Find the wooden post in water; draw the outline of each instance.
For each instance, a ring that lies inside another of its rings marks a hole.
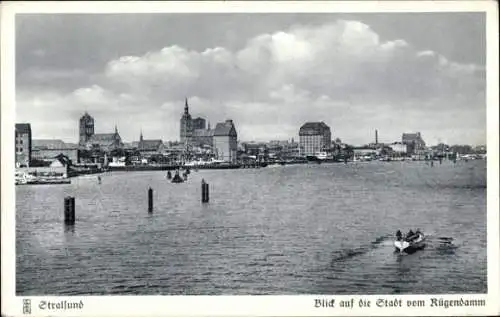
[[[208,203],[209,201],[209,184],[204,181],[206,180],[202,179],[202,203]]]
[[[70,196],[68,196],[64,198],[64,221],[66,225],[74,225],[75,223],[75,198]]]
[[[148,212],[151,213],[153,212],[153,189],[150,187],[148,191]]]

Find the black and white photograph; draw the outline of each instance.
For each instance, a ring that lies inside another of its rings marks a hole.
[[[13,296],[26,299],[14,311],[25,314],[77,314],[87,296],[127,295],[131,297],[157,295],[323,295],[309,301],[311,314],[337,314],[334,308],[361,308],[362,301],[338,300],[333,296],[372,296],[371,308],[406,308],[395,296],[427,295],[420,308],[480,309],[493,304],[484,299],[499,287],[491,284],[492,261],[498,265],[498,254],[489,254],[490,244],[498,246],[498,231],[489,233],[488,220],[498,222],[498,192],[490,194],[491,180],[498,180],[498,140],[498,121],[488,121],[491,113],[498,115],[498,104],[489,103],[490,78],[498,78],[498,69],[488,68],[488,1],[478,1],[480,10],[362,12],[220,11],[190,12],[191,6],[180,12],[17,12],[13,18],[13,92],[12,119],[1,127],[9,130],[7,146],[2,139],[2,163],[9,159],[9,184],[2,175],[2,188],[11,186],[14,210],[1,210],[10,213]],[[33,299],[43,297],[66,298],[52,303]],[[376,299],[375,295],[386,295],[389,300]],[[449,300],[441,295],[458,295]]]

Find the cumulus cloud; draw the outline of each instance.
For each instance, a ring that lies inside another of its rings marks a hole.
[[[86,110],[96,119],[96,133],[110,133],[114,131],[114,126],[117,125],[123,137],[129,140],[134,140],[138,138],[141,127],[152,136],[165,134],[164,124],[167,120],[167,114],[159,108],[148,107],[149,111],[144,111],[139,105],[148,105],[149,101],[138,95],[134,95],[123,92],[117,93],[104,89],[96,84],[89,87],[79,88],[68,94],[64,94],[49,92],[34,92],[21,90],[16,93],[16,118],[30,118],[34,135],[34,138],[52,138],[63,139],[68,142],[76,142],[78,137],[78,125],[79,119]],[[175,131],[166,129],[167,132],[173,133]]]
[[[470,80],[472,84],[484,85],[483,70],[473,65],[462,65],[448,61],[445,57],[430,51],[418,52],[402,39],[381,42],[378,35],[365,24],[355,21],[341,21],[318,27],[298,26],[286,31],[260,35],[249,40],[244,48],[234,52],[218,47],[200,52],[192,51],[176,46],[166,47],[159,51],[146,53],[142,56],[128,56],[109,62],[105,73],[112,82],[121,84],[124,89],[147,86],[147,91],[160,96],[179,98],[183,95],[192,94],[213,98],[232,99],[268,99],[271,91],[289,83],[307,90],[314,95],[326,95],[338,99],[361,96],[386,100],[395,96],[402,98],[417,95],[422,98],[446,96],[457,92],[456,87],[467,88],[460,85],[463,80]],[[471,84],[471,90],[478,88]]]
[[[374,128],[387,129],[387,135],[394,140],[407,130],[426,132],[437,138],[439,127],[433,127],[438,121],[442,127],[452,130],[466,127],[477,130],[485,129],[485,69],[476,65],[465,65],[454,62],[431,50],[419,50],[403,39],[384,41],[367,25],[357,21],[341,21],[317,26],[297,25],[285,30],[256,36],[248,40],[242,49],[233,50],[218,46],[197,51],[174,45],[138,56],[125,56],[109,61],[103,70],[99,84],[77,89],[69,94],[55,98],[45,96],[37,101],[52,100],[54,110],[60,106],[73,117],[87,109],[97,116],[114,117],[136,130],[147,122],[152,126],[152,135],[166,139],[178,139],[178,123],[182,110],[184,97],[189,97],[193,112],[215,122],[231,118],[235,121],[242,139],[267,139],[296,137],[300,126],[305,120],[323,120],[332,127],[334,135],[351,142],[369,142],[365,135]],[[35,99],[20,101],[36,108]],[[144,122],[123,119],[131,116],[143,118]],[[419,118],[420,122],[413,122],[409,114]],[[449,116],[449,110],[458,113],[455,117]],[[126,137],[133,138],[135,133],[130,132]],[[443,114],[450,120],[442,120]]]

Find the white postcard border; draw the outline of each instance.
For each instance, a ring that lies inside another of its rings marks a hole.
[[[187,2],[158,2],[38,2],[2,3],[1,14],[1,89],[1,129],[2,153],[1,162],[2,198],[1,202],[2,254],[2,314],[9,316],[21,316],[24,300],[31,300],[32,316],[162,316],[166,315],[185,316],[301,316],[308,315],[321,316],[360,315],[405,316],[420,315],[446,316],[455,315],[497,315],[500,311],[499,290],[500,281],[499,248],[499,168],[498,31],[498,10],[495,1],[434,1],[430,2],[396,1],[293,2]],[[14,146],[15,98],[15,76],[14,13],[125,13],[168,12],[175,13],[188,12],[380,12],[487,12],[487,146],[488,150],[487,231],[488,294],[436,295],[342,295],[252,296],[97,296],[45,297],[15,296],[15,192],[13,182],[14,159],[13,150]],[[428,307],[433,298],[447,300],[473,299],[486,301],[486,307]],[[410,301],[423,299],[427,306],[422,308],[394,307],[379,308],[376,304],[379,299]],[[330,299],[352,301],[357,304],[352,308],[314,308],[315,299]],[[62,305],[82,301],[82,309],[51,310],[40,308],[50,302]],[[360,300],[371,301],[371,307],[359,307]]]

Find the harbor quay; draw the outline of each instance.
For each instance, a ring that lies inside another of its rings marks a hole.
[[[140,165],[118,166],[110,166],[98,170],[98,172],[111,171],[125,171],[129,172],[138,171],[170,171],[183,169],[185,170],[212,169],[216,170],[221,169],[259,168],[278,165],[293,165],[316,164],[343,163],[370,162],[382,161],[386,162],[417,161],[419,160],[410,158],[404,159],[395,159],[366,157],[358,160],[353,158],[349,159],[338,158],[324,159],[301,159],[279,160],[252,162],[238,162],[234,163],[224,162],[211,163],[207,162],[203,162],[199,164],[164,164]],[[435,158],[433,159],[423,159],[429,167],[433,161],[443,164],[443,159]],[[464,159],[465,162],[475,159],[482,159],[482,157],[476,157],[468,159]],[[77,171],[71,176],[76,176],[80,175]],[[456,164],[456,160],[450,160],[446,160]],[[431,166],[435,166],[433,162]]]
[[[16,186],[16,291],[18,295],[101,295],[122,294],[153,295],[304,294],[332,292],[338,294],[378,294],[382,291],[388,294],[480,293],[486,290],[486,168],[485,160],[454,163],[447,162],[432,168],[423,161],[391,163],[381,161],[341,164],[272,165],[265,168],[212,170],[208,169],[192,170],[185,181],[174,184],[166,175],[169,171],[106,172],[101,174],[75,177],[70,184],[53,186]],[[393,238],[396,230],[423,229],[428,237],[428,247],[423,251],[406,257],[394,253]],[[209,196],[203,201],[203,183],[209,184]],[[451,239],[452,243],[441,244],[441,236]]]
[[[381,159],[377,160],[367,159],[358,160],[324,159],[322,160],[296,160],[265,162],[222,163],[212,164],[189,165],[183,164],[165,164],[143,165],[115,166],[111,166],[103,167],[96,164],[84,167],[80,165],[74,166],[71,165],[45,168],[41,167],[22,168],[16,169],[15,180],[16,185],[38,185],[69,184],[73,178],[83,175],[101,174],[108,172],[130,172],[153,171],[189,171],[208,170],[245,169],[263,168],[276,166],[295,165],[307,165],[334,164],[350,164],[374,162],[382,161],[387,163],[394,162],[413,162],[419,160],[393,160]],[[443,160],[425,160],[426,165],[432,167],[443,164]],[[466,163],[470,160],[481,159],[481,158],[463,159],[461,163]],[[457,160],[447,161],[457,164]]]
[[[78,122],[79,130],[78,143],[69,143],[54,139],[34,139],[30,123],[16,124],[16,184],[46,184],[67,183],[61,178],[68,178],[84,174],[93,174],[108,171],[129,171],[193,169],[223,169],[258,168],[274,165],[338,163],[378,161],[429,161],[431,166],[436,162],[465,160],[486,159],[486,146],[451,145],[441,144],[433,146],[427,146],[421,133],[403,133],[400,141],[381,143],[378,129],[374,131],[374,142],[356,146],[342,142],[339,137],[333,137],[331,128],[324,121],[306,122],[298,129],[298,143],[293,137],[288,140],[277,140],[266,142],[243,142],[238,140],[237,123],[231,119],[220,122],[213,127],[202,117],[192,118],[187,97],[179,123],[179,141],[171,141],[165,142],[161,139],[145,139],[141,129],[138,141],[124,142],[116,125],[112,133],[97,133],[95,119],[86,111]]]
[[[317,159],[319,158],[278,160],[256,161],[239,161],[234,163],[226,162],[206,162],[200,161],[187,163],[161,164],[119,165],[113,165],[103,166],[99,164],[65,164],[57,160],[48,167],[31,167],[20,168],[16,169],[16,185],[35,184],[66,184],[71,182],[71,178],[77,177],[81,175],[98,174],[110,171],[136,172],[145,171],[168,171],[191,170],[202,170],[206,169],[215,170],[233,169],[260,168],[289,165],[334,164],[342,163],[349,164],[376,162],[382,161],[387,163],[394,162],[408,162],[423,161],[416,158],[393,158],[365,156],[360,158],[353,157],[349,159],[340,157]],[[457,159],[441,158],[429,158],[423,159],[426,165],[432,167],[448,162],[455,164],[460,163],[465,163],[475,160],[485,160],[486,156],[470,156]]]

